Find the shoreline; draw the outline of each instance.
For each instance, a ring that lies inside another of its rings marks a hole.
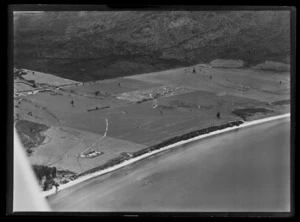
[[[227,123],[228,127],[220,129],[221,130],[216,130],[186,139],[164,146],[158,147],[152,146],[136,152],[138,155],[125,160],[121,158],[116,164],[112,162],[113,163],[108,162],[108,164],[113,164],[103,169],[98,169],[104,166],[100,166],[85,172],[81,174],[82,176],[65,184],[59,186],[59,192],[64,189],[66,189],[77,184],[93,178],[99,176],[109,173],[121,168],[138,161],[146,158],[160,152],[188,143],[208,137],[242,128],[259,124],[283,118],[290,117],[290,113],[274,116],[252,121],[249,122],[235,121],[239,123],[235,124],[231,123]],[[42,192],[41,194],[43,197],[47,197],[56,193],[54,188],[50,189],[50,190]],[[138,152],[142,152],[139,156]],[[215,126],[210,128],[216,128]],[[207,129],[201,129],[205,131]],[[165,143],[163,142],[158,145]],[[173,139],[167,140],[169,141]],[[94,171],[96,172],[89,172]]]

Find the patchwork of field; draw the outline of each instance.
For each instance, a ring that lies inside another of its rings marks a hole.
[[[170,70],[154,73],[130,76],[126,78],[155,83],[168,84],[172,84],[178,86],[190,87],[191,88],[211,92],[217,95],[224,94],[229,94],[244,98],[248,98],[263,101],[272,102],[277,100],[281,100],[289,98],[290,92],[290,77],[288,72],[278,73],[276,72],[246,69],[216,68],[203,67],[201,64],[195,67],[196,73],[192,72],[193,67]]]
[[[111,96],[115,96],[126,92],[130,92],[138,90],[143,90],[155,87],[162,86],[162,84],[158,83],[154,83],[136,80],[132,79],[120,78],[114,78],[116,79],[111,79],[99,81],[84,82],[82,85],[78,86],[74,86],[64,87],[64,90],[82,95],[89,96],[93,96],[97,98],[102,97]],[[97,95],[96,92],[100,92]]]
[[[181,94],[187,93],[194,90],[187,88],[182,87],[166,86],[161,86],[161,87],[149,89],[147,90],[141,90],[129,92],[127,92],[120,94],[117,98],[119,99],[131,101],[140,103],[149,100],[154,100],[160,97],[166,97]]]
[[[250,120],[289,112],[290,88],[290,77],[288,72],[281,73],[248,69],[214,68],[200,64],[197,66],[113,79],[80,83],[73,81],[67,82],[49,78],[40,73],[40,77],[35,79],[37,85],[46,83],[50,85],[57,85],[61,87],[55,87],[32,94],[15,96],[15,121],[24,120],[45,124],[49,127],[44,133],[46,138],[42,145],[34,148],[29,160],[34,164],[52,166],[62,169],[80,173],[98,166],[124,153],[133,152],[158,143],[164,140],[196,130],[212,126],[219,125],[235,120]],[[103,152],[103,154],[92,158],[82,158],[77,156],[95,143],[93,150]],[[219,111],[221,115],[220,120],[215,116]],[[15,83],[21,81],[16,78]],[[106,133],[106,119],[108,124]],[[72,84],[62,86],[68,83]],[[99,137],[101,140],[98,144]]]

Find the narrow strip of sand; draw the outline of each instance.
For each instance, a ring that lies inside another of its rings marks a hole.
[[[82,182],[90,179],[116,170],[138,161],[146,158],[157,153],[173,148],[177,146],[192,142],[198,140],[212,136],[242,128],[251,126],[271,121],[279,119],[284,118],[290,117],[290,113],[285,114],[266,118],[243,123],[240,125],[227,128],[221,130],[217,130],[209,133],[194,137],[190,139],[184,140],[161,148],[144,154],[140,156],[132,158],[121,163],[105,169],[80,177],[68,183],[59,186],[59,190],[58,192],[62,190],[70,187]],[[41,192],[42,196],[46,197],[52,195],[56,193],[55,188],[52,189],[47,191]]]

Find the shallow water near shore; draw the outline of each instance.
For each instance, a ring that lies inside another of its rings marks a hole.
[[[50,206],[56,211],[166,211],[195,211],[199,212],[222,211],[288,211],[290,207],[290,138],[289,121],[282,119],[225,134],[188,144],[181,148],[149,158],[110,174],[95,178],[49,197]]]

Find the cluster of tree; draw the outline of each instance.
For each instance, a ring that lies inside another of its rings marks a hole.
[[[34,88],[36,88],[37,87],[35,81],[33,80],[26,80],[30,83],[31,83]]]
[[[44,191],[47,190],[52,187],[53,184],[54,186],[54,178],[56,178],[56,175],[57,171],[56,167],[51,167],[40,165],[33,165],[33,169],[37,178],[40,183],[42,183],[44,177],[45,179],[45,180],[43,184],[43,189]]]
[[[221,125],[217,126],[214,126],[198,130],[187,133],[180,136],[176,136],[166,140],[160,143],[132,153],[132,156],[135,157],[139,156],[144,154],[167,146],[181,141],[190,139],[200,135],[206,134],[218,130],[224,129],[228,127],[237,126],[243,123],[243,121],[233,121],[226,124]]]
[[[20,78],[21,79],[25,79],[21,76],[23,75],[26,75],[27,74],[24,70],[20,69],[18,69],[14,68],[14,76]]]
[[[101,95],[101,92],[100,91],[96,91],[95,94],[95,96],[97,96]],[[108,95],[108,92],[105,92],[105,95]]]

